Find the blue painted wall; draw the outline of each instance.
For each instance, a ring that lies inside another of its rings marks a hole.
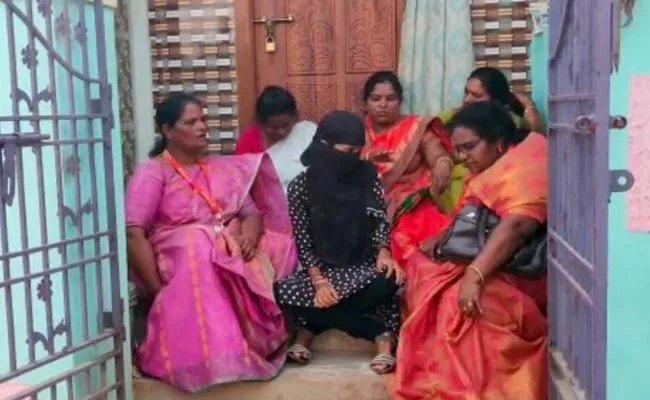
[[[548,34],[545,30],[541,35],[535,36],[531,42],[529,50],[529,54],[531,65],[532,99],[545,120],[547,120],[548,75],[547,67],[548,54]]]
[[[617,400],[650,400],[650,381],[646,374],[650,353],[650,303],[646,297],[650,284],[650,276],[648,265],[650,258],[650,235],[646,233],[632,233],[626,227],[625,195],[613,194],[609,209],[609,271],[608,294],[608,344],[607,355],[608,375],[607,379],[608,399]],[[611,114],[627,115],[630,76],[637,74],[650,74],[650,52],[643,50],[648,48],[648,25],[650,21],[650,3],[646,1],[637,1],[634,22],[622,30],[621,49],[621,62],[619,71],[611,77]],[[530,48],[534,99],[545,111],[547,92],[547,66],[548,38],[546,34],[534,38]],[[612,131],[610,142],[610,169],[626,168],[627,131]]]
[[[643,400],[650,399],[650,380],[645,372],[650,358],[650,319],[650,304],[647,300],[647,295],[650,284],[649,264],[650,256],[650,235],[646,233],[632,233],[626,227],[626,215],[624,195],[613,195],[609,210],[609,245],[608,338],[608,399]],[[634,23],[622,30],[621,51],[621,62],[619,70],[611,79],[611,115],[626,115],[628,108],[629,80],[632,75],[641,74],[650,74],[650,52],[642,49],[648,49],[650,14],[650,2],[637,0]],[[610,142],[610,169],[626,168],[627,142],[627,131],[612,131]]]
[[[114,9],[104,7],[106,49],[98,49],[95,45],[94,13],[92,5],[76,0],[70,2],[70,16],[73,26],[80,18],[79,6],[83,4],[89,47],[89,76],[97,76],[97,52],[106,52],[108,76],[113,92],[113,111],[116,123],[111,136],[114,173],[115,202],[107,197],[105,191],[105,167],[102,144],[95,145],[95,184],[98,189],[97,200],[99,231],[107,228],[106,207],[116,206],[117,219],[119,266],[121,279],[117,288],[123,298],[127,298],[126,275],[126,250],[124,234],[122,166],[121,159],[121,142],[119,133],[116,56],[114,42]],[[110,297],[109,264],[87,264],[84,280],[78,272],[71,273],[69,277],[73,343],[81,342],[81,315],[82,287],[86,290],[89,336],[94,336],[98,330],[98,317],[102,311],[111,311]],[[46,332],[47,315],[44,302],[38,299],[36,283],[27,292],[22,284],[13,286],[12,294],[18,363],[22,366],[28,361],[26,339],[25,304],[26,298],[32,299],[34,330]],[[47,146],[43,151],[44,192],[44,213],[47,224],[47,242],[56,242],[68,236],[74,237],[79,234],[68,219],[63,236],[59,233],[59,219],[57,215],[57,188],[53,173],[56,167],[54,150]],[[27,229],[27,245],[31,247],[41,244],[39,207],[41,202],[37,184],[36,155],[29,149],[22,151],[24,176]],[[111,344],[104,342],[39,369],[16,380],[24,384],[36,384],[108,350]],[[85,106],[83,86],[79,80],[71,82],[75,97],[65,98],[68,88],[67,75],[61,67],[55,67],[56,88],[59,92],[59,114],[70,114],[74,103],[77,113],[84,113]],[[7,304],[4,289],[0,291],[0,376],[9,371],[8,348]],[[7,228],[10,251],[21,249],[20,196],[17,196],[13,206],[7,209]],[[80,195],[82,203],[91,197],[91,177],[88,146],[81,146],[79,151],[80,179]],[[52,276],[52,321],[54,326],[64,319],[63,279],[60,273]],[[39,91],[49,84],[49,71],[45,49],[37,44],[38,58],[37,79]],[[63,173],[63,203],[76,208],[75,178],[71,173]],[[83,251],[75,245],[67,252],[68,262],[94,256],[96,243],[91,240],[85,242]],[[16,52],[20,63],[21,50],[27,43],[27,31],[23,22],[14,17]],[[8,80],[0,88],[0,115],[11,115],[12,100],[9,95],[10,86]],[[79,137],[100,137],[101,131],[98,122],[89,127],[84,121],[77,129]],[[30,94],[31,77],[28,69],[19,68],[18,86]],[[14,259],[9,266],[11,279],[23,275],[24,259]],[[42,253],[36,253],[29,259],[31,273],[43,270]],[[83,60],[80,48],[72,46],[72,63],[75,69],[82,70]],[[53,250],[48,252],[50,268],[60,266],[63,260],[60,252]],[[94,220],[87,214],[82,221],[82,233],[89,234],[94,230]],[[7,51],[0,53],[0,70],[9,72],[10,60]],[[35,25],[40,31],[45,32],[45,20],[38,14],[34,1]],[[7,32],[6,10],[3,4],[0,8],[0,31]],[[60,124],[62,139],[72,139],[71,124]],[[12,123],[0,123],[0,133],[10,133],[15,131]],[[39,109],[41,114],[51,114],[50,102],[42,102]],[[104,294],[104,305],[96,304],[96,297],[100,286]],[[57,51],[65,56],[63,41],[59,37],[55,43]],[[52,133],[52,123],[40,123],[41,132]],[[55,339],[55,347],[59,352],[65,344],[62,335]],[[58,396],[67,397],[67,386],[63,384],[57,387]],[[61,153],[63,164],[73,150],[68,145]],[[126,349],[125,364],[130,367],[129,340],[124,343]],[[37,346],[36,359],[47,355],[41,346]],[[19,0],[14,3],[25,12],[25,0]],[[99,367],[92,374],[93,381],[98,385]],[[34,128],[24,123],[21,132],[32,132]],[[106,239],[98,242],[104,253],[108,244]],[[54,16],[61,12],[59,3],[54,2]],[[5,35],[0,41],[2,47],[7,49],[7,39]],[[30,114],[22,102],[20,114]],[[130,371],[127,367],[127,388],[130,388]],[[104,272],[100,282],[97,272],[100,267]],[[108,372],[114,369],[111,361],[107,366]],[[76,382],[74,390],[81,389],[80,382]],[[5,279],[0,268],[0,281]],[[95,87],[90,95],[97,96]],[[114,376],[110,375],[108,382],[114,381]]]

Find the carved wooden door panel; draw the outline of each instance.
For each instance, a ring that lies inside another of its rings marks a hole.
[[[327,112],[334,109],[342,109],[359,112],[361,105],[360,99],[362,86],[368,76],[378,70],[398,70],[399,38],[404,0],[264,0],[253,2],[252,17],[257,20],[293,16],[293,22],[280,22],[274,25],[275,52],[267,52],[267,29],[263,23],[256,23],[253,33],[253,43],[255,59],[255,89],[258,94],[266,85],[273,84],[288,87],[296,97],[302,118],[317,122]]]

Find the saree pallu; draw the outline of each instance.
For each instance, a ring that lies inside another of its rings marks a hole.
[[[445,134],[440,120],[412,115],[402,117],[395,125],[385,132],[377,134],[373,131],[370,119],[366,119],[366,144],[361,155],[365,157],[379,151],[391,151],[395,159],[390,162],[374,162],[381,177],[385,192],[389,219],[391,223],[391,248],[393,256],[397,261],[404,261],[407,255],[419,246],[421,242],[437,234],[447,224],[447,218],[439,209],[429,190],[431,183],[431,170],[427,165],[421,150],[423,141],[428,139],[441,140],[440,136]]]
[[[140,226],[147,230],[162,286],[155,298],[147,319],[146,338],[137,350],[137,364],[144,373],[162,380],[187,392],[195,392],[213,385],[233,381],[270,379],[278,374],[285,360],[285,346],[287,338],[282,312],[276,304],[272,290],[273,281],[292,273],[296,263],[296,254],[286,202],[279,182],[268,156],[252,155],[228,157],[209,157],[206,162],[209,173],[204,173],[196,166],[186,170],[187,174],[208,191],[222,208],[226,228],[216,232],[212,212],[203,199],[179,176],[161,160],[151,160],[139,166],[128,186],[126,198],[127,226]],[[245,263],[233,238],[241,229],[241,219],[254,213],[261,213],[264,228],[255,258]]]
[[[459,287],[466,265],[432,260],[417,250],[407,259],[414,272],[409,278],[405,292],[410,313],[401,330],[397,354],[398,363],[393,387],[395,400],[547,400],[547,350],[546,279],[526,280],[496,271],[487,279],[481,293],[480,300],[484,313],[472,319],[463,315],[457,304]],[[525,141],[510,150],[489,169],[474,177],[468,177],[462,200],[480,201],[499,215],[525,215],[542,222],[546,220],[547,188],[546,140],[539,134],[531,134]]]
[[[236,144],[235,153],[237,155],[261,153],[265,152],[270,156],[279,178],[285,193],[290,182],[301,172],[306,170],[300,159],[301,155],[311,143],[317,127],[315,123],[304,120],[296,123],[288,135],[283,139],[274,144],[267,149],[262,139],[262,128],[256,123],[241,133],[240,137]]]

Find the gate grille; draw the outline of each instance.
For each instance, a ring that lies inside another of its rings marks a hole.
[[[0,0],[0,30],[6,33],[1,40],[0,68],[8,78],[0,88],[0,313],[0,345],[3,355],[0,359],[0,386],[20,384],[23,389],[8,399],[47,397],[55,399],[125,398],[123,352],[124,328],[117,253],[116,218],[111,133],[113,126],[111,87],[108,83],[103,1],[69,0]]]

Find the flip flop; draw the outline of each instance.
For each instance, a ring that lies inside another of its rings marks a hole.
[[[391,372],[395,369],[396,363],[396,359],[393,355],[389,354],[379,354],[370,362],[370,367],[373,371],[379,375],[382,375]]]
[[[301,365],[307,365],[311,360],[312,356],[312,352],[308,348],[303,345],[299,344],[294,344],[288,348],[287,357],[293,361]]]

